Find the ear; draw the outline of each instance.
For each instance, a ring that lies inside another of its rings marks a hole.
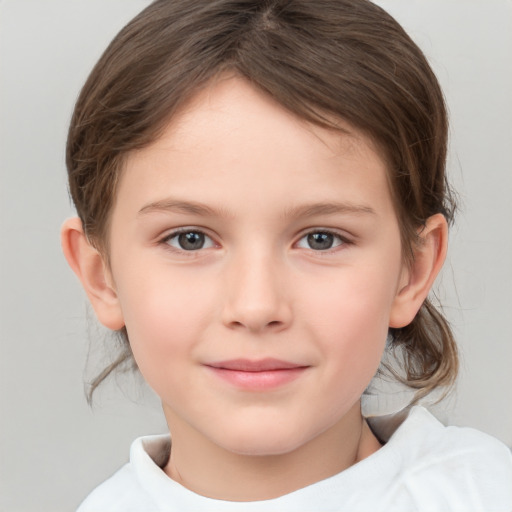
[[[99,251],[90,244],[83,230],[82,224],[79,218],[72,218],[65,221],[61,229],[61,244],[66,259],[69,265],[80,280],[99,321],[105,326],[113,330],[120,330],[124,325],[123,317],[117,294],[114,287],[111,275]]]
[[[404,269],[403,276],[392,307],[389,324],[390,328],[401,328],[411,323],[425,300],[437,276],[443,265],[446,256],[448,239],[448,230],[446,218],[441,214],[437,214],[430,217],[419,233],[420,241],[413,249],[414,259],[410,267]]]

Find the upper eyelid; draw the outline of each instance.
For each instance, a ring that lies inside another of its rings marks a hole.
[[[208,230],[201,228],[185,226],[185,227],[176,228],[166,232],[162,235],[158,236],[155,240],[157,245],[164,245],[175,250],[176,251],[180,251],[180,249],[172,247],[169,241],[184,233],[200,233],[213,242],[213,245],[218,246],[217,238],[208,233]],[[181,249],[184,252],[191,252],[189,253],[198,252],[204,248],[192,251],[188,251]]]
[[[173,229],[158,238],[162,241],[170,239],[178,235],[183,233],[187,233],[191,232],[204,234],[206,236],[213,239],[214,238],[208,231],[203,228],[189,226],[182,227]]]
[[[167,249],[175,253],[183,254],[187,254],[187,256],[191,257],[195,254],[196,255],[203,250],[207,249],[211,249],[213,247],[203,247],[198,249],[192,250],[188,250],[181,248],[174,247],[168,242],[173,239],[184,233],[200,233],[212,241],[214,246],[218,246],[218,242],[210,235],[203,229],[191,227],[179,227],[181,228],[176,228],[167,233],[162,236],[158,237],[156,241],[158,246],[163,246]]]
[[[333,228],[319,227],[315,227],[313,228],[307,228],[300,231],[298,235],[296,235],[299,239],[309,234],[314,233],[327,233],[339,236],[341,238],[351,238],[346,232],[341,232],[337,229]],[[162,239],[171,238],[179,234],[186,232],[198,232],[210,237],[215,237],[209,234],[209,230],[200,227],[190,226],[185,226],[170,230],[170,231],[161,237]]]
[[[298,237],[296,241],[293,245],[296,245],[307,236],[314,233],[321,233],[333,235],[334,237],[338,237],[341,242],[339,245],[323,250],[307,249],[319,254],[322,253],[326,254],[334,252],[347,245],[352,245],[354,242],[352,238],[337,231],[332,229],[327,229],[317,228],[304,232]]]
[[[298,235],[297,241],[308,235],[314,233],[326,233],[334,235],[347,242],[351,242],[353,240],[354,236],[350,234],[345,231],[341,231],[337,229],[333,228],[328,228],[319,227],[315,228],[311,228],[303,231]]]

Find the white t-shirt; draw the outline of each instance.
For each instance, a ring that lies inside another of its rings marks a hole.
[[[470,428],[445,427],[423,407],[413,407],[406,418],[398,425],[397,419],[376,419],[370,423],[379,436],[390,439],[383,447],[367,458],[336,475],[275,499],[253,502],[231,502],[212,499],[196,494],[169,478],[160,467],[167,460],[171,444],[169,435],[138,438],[131,446],[130,462],[92,492],[79,508],[77,512],[271,512],[310,512],[317,511],[376,512],[380,511],[405,512],[460,512],[512,512],[512,454],[505,445],[490,436]]]

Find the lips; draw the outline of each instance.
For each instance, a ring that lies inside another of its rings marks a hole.
[[[209,370],[224,381],[232,385],[246,390],[263,391],[283,386],[293,381],[302,375],[309,367],[295,363],[271,358],[257,360],[237,359],[211,363],[206,365]]]
[[[271,358],[259,360],[238,359],[209,364],[208,366],[221,369],[237,371],[258,372],[282,370],[286,370],[303,367],[302,365]]]

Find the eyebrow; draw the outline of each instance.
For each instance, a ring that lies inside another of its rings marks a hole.
[[[139,210],[138,215],[143,215],[155,212],[172,212],[209,217],[232,218],[237,216],[222,207],[218,208],[214,208],[201,203],[190,201],[184,201],[171,198],[166,199],[152,202],[144,206]],[[282,215],[284,219],[290,218],[311,217],[322,215],[347,214],[365,214],[376,215],[375,210],[369,206],[350,203],[330,202],[320,202],[300,205],[285,209]]]
[[[305,217],[311,217],[321,215],[346,214],[367,214],[376,215],[375,210],[369,206],[365,205],[360,205],[349,203],[329,202],[327,203],[314,203],[296,206],[285,210],[283,216],[284,218]]]
[[[150,203],[144,206],[139,210],[138,215],[142,215],[155,212],[174,212],[202,216],[225,217],[233,217],[232,214],[223,208],[216,209],[201,203],[190,201],[184,201],[171,198],[166,199]]]

